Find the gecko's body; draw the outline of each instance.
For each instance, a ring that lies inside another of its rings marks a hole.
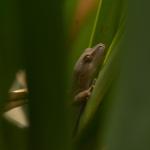
[[[75,126],[77,126],[74,128],[77,128],[80,118],[80,116],[85,106],[87,100],[91,94],[91,93],[93,89],[93,83],[95,79],[95,77],[98,72],[99,68],[101,65],[103,61],[104,57],[104,51],[105,47],[104,44],[100,43],[101,44],[97,44],[95,47],[91,48],[87,48],[82,54],[76,63],[74,68],[73,83],[73,90],[74,104],[79,104],[80,109],[76,124]]]

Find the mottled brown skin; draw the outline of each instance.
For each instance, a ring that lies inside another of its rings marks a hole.
[[[97,44],[94,48],[87,48],[80,57],[75,65],[74,69],[73,82],[73,89],[74,103],[79,103],[86,100],[90,96],[91,92],[93,89],[93,83],[95,76],[97,73],[101,64],[102,64],[104,57],[104,51],[105,47],[104,44],[100,43],[101,44]]]
[[[80,118],[86,104],[86,102],[90,96],[95,84],[95,77],[97,74],[102,63],[104,59],[105,53],[105,45],[101,43],[99,44],[98,44],[94,47],[85,49],[85,50],[80,57],[76,63],[74,68],[73,83],[73,100],[74,98],[73,104],[79,105],[80,106],[77,118],[75,125],[74,132],[73,134],[75,135],[76,133]]]

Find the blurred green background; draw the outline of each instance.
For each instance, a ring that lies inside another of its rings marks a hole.
[[[0,120],[0,149],[3,150],[99,150],[150,150],[150,116],[150,97],[149,93],[150,79],[150,73],[149,68],[150,60],[149,31],[149,5],[148,1],[137,0],[129,2],[125,0],[77,0],[54,0],[39,0],[35,1],[23,0],[22,1],[16,0],[14,1],[6,0],[0,2],[1,19],[0,30],[1,43],[0,46],[0,102],[1,108],[7,100],[8,92],[15,78],[16,72],[21,69],[25,69],[27,74],[27,80],[29,92],[29,104],[28,102],[30,127],[23,129],[8,121],[1,115]],[[76,137],[72,138],[73,122],[75,118],[72,118],[73,114],[70,96],[70,91],[73,69],[75,63],[85,48],[93,46],[101,42],[105,44],[107,53],[102,67],[98,75],[96,85],[82,115],[80,120]]]

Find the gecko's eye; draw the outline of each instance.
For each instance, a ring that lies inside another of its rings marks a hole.
[[[86,62],[91,62],[92,60],[92,56],[90,55],[85,55],[84,60]]]

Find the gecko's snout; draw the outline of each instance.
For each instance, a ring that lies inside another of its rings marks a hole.
[[[94,48],[93,46],[91,54],[94,56],[98,57],[105,53],[105,45],[102,43],[97,44]]]
[[[95,49],[95,52],[94,52],[97,56],[99,54],[100,55],[105,53],[105,44],[101,43],[100,43],[96,45],[94,49]]]
[[[99,44],[98,43],[96,47],[98,48],[102,48],[105,49],[105,44],[101,43],[100,43]]]

